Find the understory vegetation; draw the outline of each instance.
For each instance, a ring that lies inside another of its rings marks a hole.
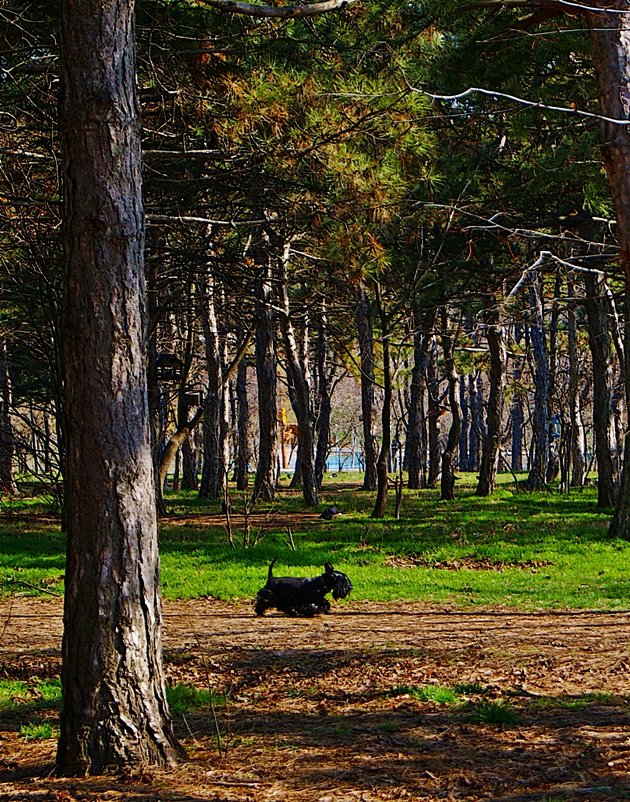
[[[408,600],[454,605],[503,605],[525,609],[561,608],[620,609],[628,606],[630,583],[626,569],[630,543],[607,536],[609,512],[597,509],[597,488],[589,486],[566,495],[551,487],[545,492],[521,492],[510,474],[502,475],[498,491],[489,499],[474,496],[474,474],[460,474],[456,500],[444,503],[436,490],[405,491],[399,518],[370,519],[373,494],[359,490],[355,475],[327,476],[319,509],[304,511],[300,494],[284,488],[273,504],[250,505],[246,495],[231,491],[229,520],[217,503],[202,502],[195,492],[170,492],[167,496],[168,515],[160,522],[163,596],[168,599],[212,597],[223,600],[250,600],[264,583],[269,562],[277,557],[276,574],[315,575],[327,560],[351,576],[354,586],[349,602]],[[65,547],[59,519],[46,509],[44,501],[24,498],[4,506],[0,532],[0,593],[62,594]],[[318,514],[332,503],[340,513],[329,522]]]

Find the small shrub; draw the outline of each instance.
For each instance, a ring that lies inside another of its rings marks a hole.
[[[473,723],[510,725],[515,723],[518,718],[514,709],[509,703],[502,701],[494,701],[484,700],[473,705],[470,709],[468,717]]]
[[[49,723],[31,723],[21,725],[20,730],[20,735],[27,740],[45,740],[57,737],[56,729]]]
[[[395,686],[389,694],[396,696],[408,695],[420,701],[431,702],[438,704],[452,704],[458,702],[458,694],[452,689],[444,686],[436,685],[428,685],[424,686]]]
[[[192,686],[179,684],[167,687],[167,699],[171,710],[180,713],[186,713],[193,709],[201,708],[213,704],[223,704],[226,697],[215,694],[209,690],[200,690]]]

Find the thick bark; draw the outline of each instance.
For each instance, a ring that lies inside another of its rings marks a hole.
[[[500,456],[503,421],[504,395],[505,396],[507,352],[503,329],[497,307],[493,299],[486,299],[486,308],[484,312],[485,333],[488,344],[490,359],[489,379],[490,385],[487,414],[487,427],[483,447],[476,494],[483,497],[490,495],[494,492]]]
[[[454,500],[455,490],[455,473],[457,454],[462,422],[461,413],[458,397],[458,377],[455,365],[454,352],[454,341],[449,329],[448,316],[448,311],[444,308],[441,313],[442,323],[440,334],[444,358],[444,365],[447,377],[449,409],[451,414],[451,423],[442,457],[442,470],[440,484],[441,500]]]
[[[375,403],[375,370],[372,315],[370,302],[364,286],[362,284],[359,291],[356,313],[361,374],[361,396],[363,437],[365,464],[365,470],[362,490],[375,490],[377,485],[376,458],[376,437],[374,431]]]
[[[62,685],[63,697],[56,768],[63,774],[99,773],[142,764],[174,764],[180,753],[173,734],[166,698],[162,660],[158,546],[149,427],[146,364],[146,302],[143,269],[144,232],[141,181],[140,132],[134,74],[133,3],[109,0],[63,0],[61,7],[61,123],[65,160],[65,244],[66,276],[63,336],[64,346],[67,455],[67,559],[65,585]]]
[[[511,469],[515,474],[523,471],[523,436],[524,416],[522,392],[519,386],[522,375],[521,358],[517,357],[514,362],[512,374],[512,382],[514,386],[512,393],[512,400],[510,412],[511,438]],[[522,329],[520,324],[516,324],[513,337],[516,346],[522,341]]]
[[[600,138],[617,224],[617,235],[620,247],[620,258],[625,280],[625,320],[630,320],[630,131],[628,125],[618,125],[610,120],[630,120],[630,18],[625,0],[613,0],[604,11],[587,17],[590,28],[590,38],[601,114],[609,119],[600,122]],[[630,459],[625,458],[620,489],[609,532],[613,536],[630,539]],[[624,343],[625,365],[630,364],[630,329],[626,325],[624,333]],[[630,409],[630,371],[625,370],[626,409]],[[630,433],[627,426],[624,442],[624,455],[630,454]]]
[[[428,417],[427,421],[428,433],[428,463],[427,488],[436,488],[440,475],[441,465],[440,442],[440,420],[444,411],[440,404],[439,393],[440,395],[439,380],[437,373],[437,347],[436,338],[432,336],[428,351],[429,358],[427,364]]]
[[[593,414],[593,429],[598,475],[598,506],[602,508],[614,506],[618,479],[613,458],[613,386],[612,369],[613,347],[608,318],[608,306],[605,296],[604,277],[586,273],[585,279],[586,297],[585,304],[587,313],[589,342],[592,360]]]

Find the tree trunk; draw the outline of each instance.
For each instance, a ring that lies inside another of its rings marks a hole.
[[[605,298],[604,277],[591,274],[585,274],[586,304],[589,340],[592,362],[593,411],[593,429],[598,475],[598,508],[614,507],[618,480],[613,459],[613,416],[612,367],[613,347],[608,319],[608,306]]]
[[[436,338],[432,337],[430,342],[427,369],[428,413],[428,465],[427,488],[436,488],[440,474],[441,457],[440,452],[440,421],[443,411],[439,403],[440,383],[437,373],[437,349]]]
[[[610,120],[630,120],[630,17],[625,0],[614,0],[598,13],[587,16],[601,114],[610,119],[600,121],[600,139],[603,157],[608,177],[617,224],[617,235],[620,247],[620,259],[625,281],[625,321],[630,320],[630,132],[627,125],[618,125]],[[621,486],[609,531],[612,536],[630,539],[630,461],[627,457],[630,452],[630,432],[626,426],[624,445],[625,460],[622,473]],[[626,365],[630,365],[630,331],[627,324],[624,330],[624,360]],[[630,409],[630,371],[625,370],[626,409]]]
[[[583,487],[586,471],[586,454],[584,428],[582,417],[580,390],[579,386],[580,366],[578,340],[578,330],[575,309],[575,302],[570,301],[568,309],[567,324],[569,381],[568,391],[569,411],[568,454],[571,487]],[[576,291],[573,280],[569,278],[567,289],[569,298],[574,300]]]
[[[422,329],[417,319],[414,334],[414,361],[411,376],[408,410],[408,425],[406,437],[406,463],[408,475],[407,485],[409,489],[417,489],[426,485],[426,444],[424,404],[424,397],[429,356],[427,347],[428,339],[426,331]]]
[[[63,325],[67,454],[67,558],[65,586],[62,682],[63,693],[57,761],[60,774],[83,775],[145,764],[172,765],[181,754],[173,733],[167,704],[162,659],[158,540],[148,412],[146,361],[146,298],[143,267],[144,234],[141,177],[140,129],[134,75],[133,2],[105,0],[61,0],[61,123],[65,160],[65,304]]]
[[[545,335],[543,307],[540,282],[540,277],[536,272],[532,272],[529,277],[530,315],[529,331],[534,367],[534,407],[532,416],[533,430],[533,455],[528,477],[524,484],[524,488],[530,490],[546,488],[549,456],[549,411],[548,407],[549,391],[549,372],[547,348]]]
[[[362,490],[374,490],[377,486],[376,461],[376,438],[374,432],[375,398],[374,348],[371,306],[364,286],[362,284],[359,291],[356,313],[360,359],[361,379],[361,396],[365,470]]]
[[[503,421],[504,398],[506,383],[506,372],[507,352],[503,329],[495,300],[487,297],[484,312],[485,333],[488,344],[490,359],[489,381],[490,387],[488,402],[486,435],[484,440],[476,495],[483,497],[490,495],[494,492],[500,456]]]
[[[317,489],[321,489],[330,446],[331,418],[332,408],[331,387],[334,375],[335,367],[334,361],[329,367],[328,360],[328,327],[325,302],[323,300],[318,320],[317,343],[317,394],[318,400],[317,429],[317,437],[315,461],[315,472]]]
[[[222,346],[216,314],[217,289],[213,277],[209,275],[199,293],[202,303],[202,317],[205,345],[205,358],[208,382],[204,404],[203,427],[203,465],[199,493],[200,497],[212,500],[222,499],[224,494],[226,467],[224,456],[222,421],[225,412],[225,386],[223,380],[224,366],[222,356]]]
[[[277,358],[275,336],[275,321],[272,306],[272,271],[269,258],[259,233],[259,239],[254,249],[254,258],[259,269],[255,290],[256,297],[255,336],[256,376],[257,376],[259,437],[258,460],[253,491],[253,499],[274,500],[278,475],[278,436],[277,379]]]
[[[318,495],[314,464],[315,452],[315,420],[307,359],[307,348],[299,349],[291,317],[288,289],[288,281],[287,268],[290,249],[287,244],[284,251],[280,281],[282,304],[281,324],[286,358],[286,368],[293,391],[293,407],[296,415],[298,428],[298,455],[304,504],[308,507],[316,506],[318,502]],[[305,330],[308,326],[308,322],[304,322]]]
[[[387,501],[389,480],[388,475],[388,466],[391,448],[391,421],[392,387],[390,347],[390,334],[388,320],[380,298],[378,298],[381,327],[381,340],[383,356],[383,386],[382,431],[381,447],[376,464],[377,488],[377,493],[373,510],[371,514],[371,518],[381,518],[385,516]]]
[[[236,396],[237,414],[236,429],[237,435],[235,477],[236,488],[240,490],[246,490],[249,482],[249,465],[250,459],[249,436],[249,401],[247,389],[247,359],[243,358],[239,363],[236,384]]]
[[[458,447],[462,422],[458,398],[458,377],[455,365],[454,352],[454,342],[449,330],[448,315],[447,309],[443,308],[441,312],[442,324],[440,333],[444,358],[444,363],[448,384],[448,393],[449,407],[451,414],[451,422],[445,447],[442,456],[442,469],[440,487],[442,500],[453,500],[455,496],[455,471]]]
[[[18,491],[14,480],[13,469],[15,446],[13,427],[11,419],[11,385],[9,371],[7,348],[4,338],[0,338],[0,492],[4,493],[13,494]]]

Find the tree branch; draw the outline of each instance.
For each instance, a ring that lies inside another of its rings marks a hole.
[[[235,0],[200,0],[204,5],[208,5],[221,11],[261,18],[271,18],[286,19],[310,17],[329,12],[342,10],[358,0],[322,0],[318,2],[301,5],[284,6],[254,5],[247,2],[239,2]]]

